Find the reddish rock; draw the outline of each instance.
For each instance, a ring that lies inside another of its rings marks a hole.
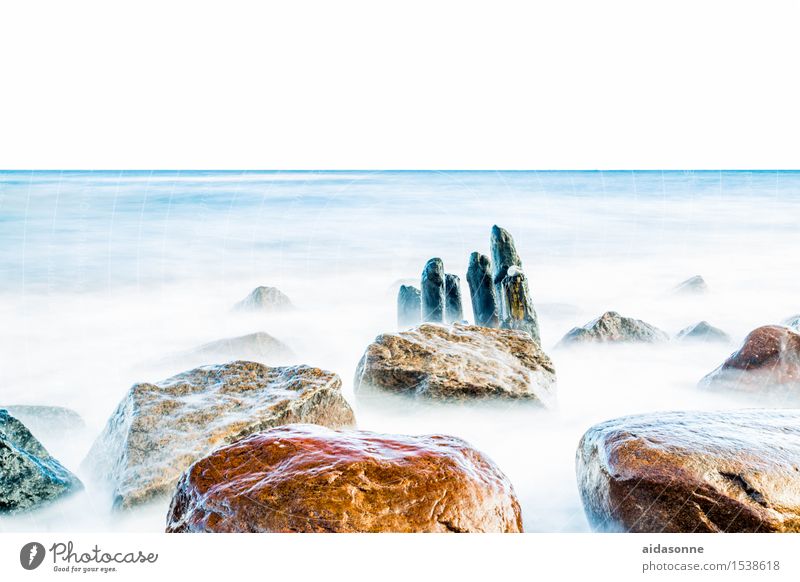
[[[576,469],[579,488],[589,522],[595,530],[648,533],[673,532],[800,532],[800,410],[753,409],[723,412],[661,412],[620,418],[596,425],[587,431],[578,447]]]
[[[492,461],[460,439],[442,435],[416,436],[386,435],[356,430],[336,431],[315,425],[296,424],[271,429],[218,449],[192,465],[180,478],[167,516],[167,533],[198,532],[522,532],[520,506],[510,482]]]
[[[754,393],[779,393],[800,389],[800,334],[782,326],[770,325],[756,328],[748,335],[739,349],[735,352],[719,367],[700,381],[702,386],[713,388],[725,388]]]

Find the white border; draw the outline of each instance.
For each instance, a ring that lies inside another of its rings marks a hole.
[[[0,169],[797,169],[800,81],[798,74],[800,3],[777,0],[766,2],[675,0],[664,2],[621,0],[548,2],[412,0],[402,2],[298,0],[292,2],[198,1],[33,0],[3,4],[0,13]]]

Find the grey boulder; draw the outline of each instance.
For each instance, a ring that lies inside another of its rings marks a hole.
[[[308,366],[270,367],[254,362],[236,361],[227,364],[197,368],[157,383],[136,383],[121,402],[93,446],[83,465],[97,477],[108,480],[112,488],[115,507],[127,508],[171,492],[180,474],[190,465],[216,447],[272,427],[292,423],[311,423],[336,428],[352,426],[356,422],[351,408],[341,393],[341,380],[336,374]]]
[[[36,438],[31,433],[24,424],[3,409],[0,413],[0,514],[26,511],[53,501],[83,488],[79,479],[54,459]]]

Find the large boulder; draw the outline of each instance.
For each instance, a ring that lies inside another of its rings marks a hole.
[[[252,291],[249,295],[234,306],[234,311],[278,312],[290,310],[294,308],[292,303],[288,296],[275,287],[263,286],[259,286]]]
[[[6,410],[0,408],[0,514],[19,512],[32,509],[55,500],[83,488],[80,480],[57,461],[48,452],[23,424]]]
[[[336,374],[308,366],[270,367],[254,362],[236,361],[227,364],[197,368],[154,384],[142,383],[134,385],[120,404],[90,451],[84,464],[99,477],[107,477],[112,485],[115,506],[126,508],[170,492],[181,473],[192,463],[216,447],[278,425],[301,422],[316,423],[336,428],[354,425],[353,412],[341,393],[341,380]]]
[[[610,311],[581,327],[572,328],[562,339],[559,345],[566,345],[582,343],[656,343],[668,341],[669,337],[665,332],[641,320],[621,316],[618,312]]]
[[[459,438],[441,435],[417,436],[387,435],[363,431],[335,431],[311,425],[291,425],[266,431],[217,450],[192,465],[179,480],[168,514],[166,532],[477,532],[514,533],[522,531],[520,507],[511,483],[491,460]]]
[[[394,393],[438,399],[462,399],[487,398],[524,399],[548,406],[555,400],[555,369],[549,357],[527,333],[515,330],[497,329],[461,324],[448,325],[424,324],[413,329],[397,333],[382,334],[369,346],[358,365],[355,376],[355,390],[360,395],[373,389]]]
[[[676,339],[687,342],[711,342],[728,343],[731,339],[727,333],[705,321],[702,321],[695,324],[688,326],[680,331],[676,334]]]
[[[610,420],[590,428],[583,437],[577,451],[576,467],[579,489],[590,525],[597,530],[659,533],[664,532],[799,532],[800,526],[800,410],[742,410],[723,412],[661,412]]]
[[[730,356],[716,369],[703,378],[700,383],[701,387],[728,389],[762,395],[781,396],[800,396],[800,334],[782,326],[769,325],[760,327],[750,332],[739,349]]]

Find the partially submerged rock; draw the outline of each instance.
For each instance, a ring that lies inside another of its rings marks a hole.
[[[244,299],[234,306],[234,310],[239,311],[248,311],[277,312],[290,310],[294,308],[292,303],[288,296],[275,287],[260,286],[255,289]]]
[[[498,300],[494,285],[490,259],[486,256],[474,251],[470,256],[467,276],[475,324],[481,326],[493,328],[498,328],[500,323]]]
[[[800,532],[800,410],[741,410],[722,412],[660,412],[611,420],[589,428],[578,446],[576,469],[579,488],[588,519],[594,529],[653,533],[668,532]]]
[[[513,266],[508,268],[505,278],[501,281],[501,287],[503,291],[503,303],[505,307],[504,318],[501,326],[508,329],[515,329],[527,332],[535,341],[540,342],[538,318],[531,299],[526,276],[519,268]]]
[[[336,374],[308,366],[270,367],[254,362],[236,361],[227,364],[197,368],[154,384],[142,383],[134,385],[120,404],[84,462],[97,476],[107,478],[113,487],[115,507],[130,507],[170,492],[181,473],[192,463],[216,447],[278,425],[300,422],[315,423],[337,428],[354,425],[353,412],[341,393],[341,380]]]
[[[36,438],[31,433],[25,425],[4,409],[0,409],[0,514],[22,512],[45,504],[83,488],[80,480],[53,458]]]
[[[463,322],[463,312],[460,285],[460,279],[457,275],[451,274],[445,274],[445,323]]]
[[[800,397],[800,335],[786,327],[771,325],[760,327],[750,332],[739,349],[735,352],[721,365],[701,380],[701,387],[727,389],[766,396],[781,396]]]
[[[667,334],[654,326],[640,320],[622,316],[616,312],[610,310],[598,318],[586,324],[582,327],[574,328],[562,338],[560,345],[565,345],[581,343],[653,343],[666,342],[669,338]]]
[[[84,430],[86,426],[81,416],[75,411],[69,408],[59,406],[37,405],[0,405],[0,409],[5,409],[12,416],[19,420],[33,433],[40,434],[62,435],[68,433]]]
[[[515,330],[495,329],[461,324],[447,325],[424,324],[416,328],[398,333],[382,334],[369,346],[358,365],[355,376],[355,389],[358,394],[374,389],[400,394],[439,399],[504,398],[530,400],[546,406],[552,404],[555,394],[555,370],[551,360],[529,334]]]
[[[491,460],[458,438],[441,435],[419,436],[387,435],[363,431],[335,431],[311,425],[291,425],[266,431],[217,450],[192,465],[180,479],[168,513],[166,532],[479,532],[512,533],[523,531],[520,508],[511,483]]]
[[[403,329],[417,325],[421,322],[421,297],[420,290],[410,285],[403,285],[399,288],[397,304],[398,314],[398,328]]]
[[[423,271],[421,279],[421,299],[422,321],[429,322],[442,322],[444,319],[446,288],[444,267],[440,258],[432,258],[426,264]]]
[[[695,295],[704,294],[709,291],[709,287],[703,277],[699,275],[696,275],[684,281],[678,285],[673,290],[673,294],[684,295]]]
[[[522,271],[522,262],[516,250],[513,238],[507,230],[496,225],[493,225],[491,232],[490,244],[494,271],[493,272],[493,280],[497,296],[503,297],[502,282],[511,266],[517,267]],[[501,312],[505,309],[501,301]]]
[[[709,324],[706,320],[701,322],[688,326],[677,333],[676,339],[683,341],[716,342],[725,343],[730,342],[730,336],[722,330]]]

